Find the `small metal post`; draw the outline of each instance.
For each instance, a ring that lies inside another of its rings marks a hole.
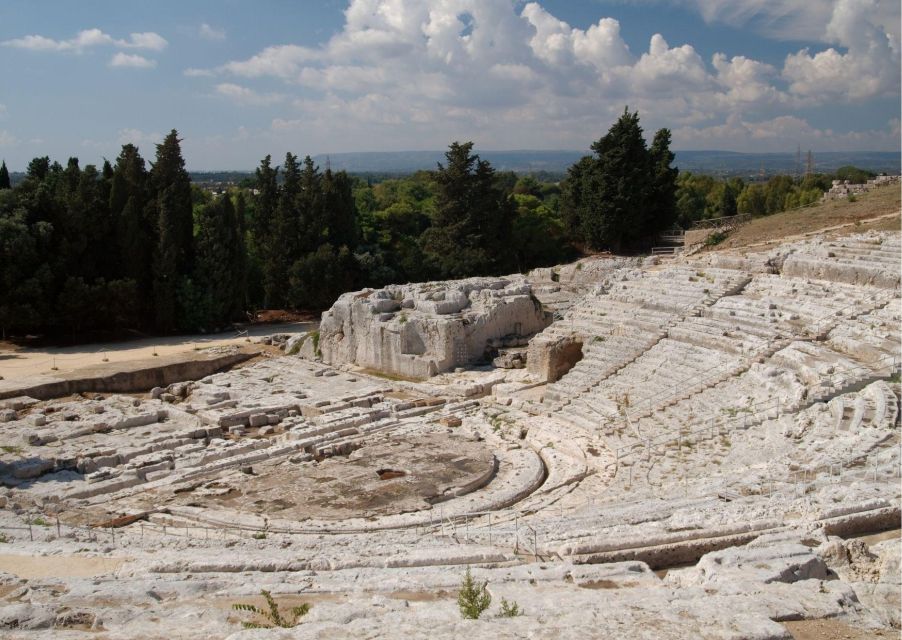
[[[629,467],[628,468],[628,488],[631,488],[632,484],[633,467],[631,466]]]
[[[61,536],[61,530],[59,518],[60,517],[56,516],[56,524],[57,534],[58,540]]]
[[[142,543],[143,543],[144,535],[144,525],[143,521],[141,521],[140,526],[140,538]]]
[[[30,540],[32,541],[34,540],[33,533],[32,525],[30,520],[28,520],[28,524]]]

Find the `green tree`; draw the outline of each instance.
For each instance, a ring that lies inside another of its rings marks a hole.
[[[635,245],[650,226],[645,223],[649,215],[650,193],[648,178],[651,172],[650,160],[637,112],[632,114],[627,109],[611,128],[608,133],[591,146],[597,157],[592,170],[583,182],[583,199],[586,205],[582,217],[583,236],[589,246],[595,249],[608,248],[616,252]]]
[[[733,216],[737,214],[737,205],[736,196],[731,185],[729,183],[725,183],[720,201],[720,215],[724,217]]]
[[[0,190],[7,189],[11,188],[10,176],[4,160],[0,164]]]
[[[647,216],[644,232],[647,236],[654,236],[662,231],[673,227],[677,219],[677,210],[676,201],[678,169],[672,166],[675,157],[670,149],[671,139],[671,133],[667,128],[656,131],[649,153],[652,173]]]
[[[193,263],[193,199],[190,179],[182,155],[177,131],[173,129],[160,144],[156,145],[156,160],[151,169],[150,178],[157,200],[157,211],[159,216],[163,215],[163,206],[162,198],[166,197],[166,205],[169,209],[166,213],[167,234],[172,246],[168,249],[175,252],[175,268],[178,275],[190,274]]]
[[[515,211],[513,201],[501,193],[494,183],[494,171],[489,163],[472,154],[473,143],[453,142],[446,154],[446,165],[439,164],[434,176],[437,193],[432,225],[421,237],[424,254],[438,275],[445,278],[499,272],[511,267],[509,238]]]
[[[200,208],[197,223],[195,272],[190,285],[182,289],[182,293],[194,306],[200,302],[198,311],[183,309],[183,327],[194,329],[217,328],[239,316],[244,304],[244,275],[241,271],[244,263],[239,228],[233,204],[228,195],[222,195],[213,202]]]
[[[175,330],[178,325],[178,290],[182,280],[178,268],[180,249],[180,226],[177,220],[182,213],[178,195],[173,187],[168,187],[156,197],[156,206],[158,214],[158,240],[153,263],[153,296],[156,327],[159,331],[168,332]]]
[[[137,288],[137,304],[143,315],[152,316],[153,255],[157,242],[157,225],[154,214],[154,207],[150,197],[149,174],[137,147],[131,144],[125,144],[117,158],[109,179],[109,212],[111,223],[115,229],[116,242],[114,246],[118,247],[118,259],[110,260],[111,268],[115,269],[115,277],[111,272],[106,274],[108,278],[121,277],[134,281]]]
[[[755,216],[762,216],[767,214],[767,198],[765,188],[762,184],[753,184],[747,186],[740,195],[737,201],[737,209],[739,213],[748,214]]]
[[[294,308],[317,310],[329,308],[341,293],[351,290],[357,279],[355,258],[346,246],[336,249],[327,243],[318,247],[316,251],[307,254],[299,259],[292,265],[287,283],[289,290],[289,301]]]

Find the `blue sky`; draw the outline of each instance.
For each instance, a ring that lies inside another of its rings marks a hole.
[[[5,79],[0,88],[0,157],[19,170],[34,156],[81,157],[83,164],[117,156],[121,143],[134,142],[151,158],[154,144],[172,127],[179,130],[190,169],[252,169],[264,155],[335,153],[345,151],[440,149],[453,140],[472,140],[482,149],[586,149],[627,105],[639,109],[646,132],[665,126],[673,130],[674,148],[749,151],[899,150],[900,84],[898,0],[494,0],[354,0],[348,1],[212,0],[137,2],[0,0],[0,45]]]

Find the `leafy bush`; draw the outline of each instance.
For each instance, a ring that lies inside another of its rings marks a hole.
[[[468,566],[458,595],[458,604],[462,617],[466,619],[478,619],[482,613],[488,609],[491,603],[491,596],[487,590],[487,581],[478,586],[472,577],[470,568]]]
[[[724,241],[727,237],[727,233],[720,231],[715,231],[708,236],[705,241],[705,246],[714,246],[719,244]]]
[[[283,628],[292,628],[298,625],[301,618],[309,612],[310,605],[305,603],[290,609],[287,617],[283,616],[270,592],[266,590],[261,590],[261,594],[266,601],[267,610],[251,604],[237,603],[232,605],[233,610],[251,613],[263,619],[266,622],[242,621],[242,626],[246,629],[266,629],[278,627]]]
[[[507,601],[504,597],[501,600],[501,608],[500,617],[515,617],[524,615],[525,612],[519,607],[518,603]]]

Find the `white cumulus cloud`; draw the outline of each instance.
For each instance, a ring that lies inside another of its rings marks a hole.
[[[235,102],[239,104],[258,106],[273,104],[283,100],[284,96],[275,93],[261,94],[249,88],[232,83],[221,83],[216,86],[216,92],[231,99]]]
[[[828,40],[847,49],[844,53],[832,47],[823,51],[812,53],[806,49],[786,57],[783,73],[793,93],[806,97],[849,97],[855,99],[864,99],[876,96],[898,93],[900,85],[900,65],[899,48],[885,32],[870,22],[867,15],[876,10],[877,3],[873,0],[838,0],[826,30]]]
[[[162,51],[168,44],[167,40],[158,34],[153,32],[131,33],[127,39],[116,39],[97,28],[93,28],[80,31],[71,39],[57,40],[40,35],[27,35],[23,37],[3,41],[1,45],[9,47],[35,51],[69,52],[80,53],[90,48],[101,46],[109,46],[157,51]]]
[[[681,141],[705,141],[704,133],[726,142],[742,137],[757,142],[787,143],[766,133],[782,131],[794,142],[810,137],[858,145],[861,140],[801,125],[800,109],[849,102],[898,93],[898,47],[879,19],[878,0],[813,0],[815,9],[795,0],[752,0],[746,3],[692,0],[707,20],[741,24],[791,24],[796,14],[816,17],[819,46],[789,55],[781,65],[769,64],[749,56],[713,52],[703,56],[693,43],[652,35],[646,50],[632,51],[623,38],[619,21],[605,16],[583,29],[553,16],[538,0],[523,4],[502,0],[349,0],[342,29],[318,47],[289,43],[269,45],[248,58],[232,60],[212,69],[185,69],[186,77],[228,76],[242,83],[218,82],[214,93],[243,106],[282,105],[270,128],[276,139],[288,133],[334,148],[383,147],[435,146],[452,138],[476,139],[487,147],[581,147],[628,106],[641,112],[646,129],[665,125],[684,132]],[[283,86],[279,93],[272,93],[273,82]],[[644,2],[669,2],[673,0],[636,0]]]
[[[110,61],[109,66],[116,68],[133,68],[144,69],[153,68],[157,65],[155,61],[136,54],[128,54],[121,52],[116,52]]]

